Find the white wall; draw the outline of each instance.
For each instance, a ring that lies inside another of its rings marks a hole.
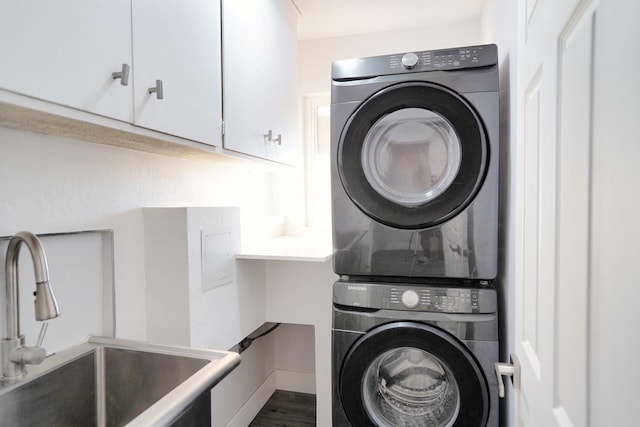
[[[114,229],[117,336],[124,338],[146,339],[146,312],[143,207],[170,206],[241,206],[246,223],[253,223],[255,218],[273,213],[270,183],[272,173],[236,161],[223,159],[210,163],[172,158],[62,138],[0,128],[0,176],[3,200],[0,204],[0,235],[10,235],[22,229],[43,233],[101,229]],[[302,373],[302,378],[315,375],[315,341],[320,339],[324,353],[321,362],[322,383],[329,384],[330,289],[334,279],[330,263],[318,264],[306,269],[303,264],[274,263],[267,272],[262,261],[239,261],[238,279],[246,283],[251,276],[272,283],[266,307],[278,303],[283,311],[271,310],[270,320],[305,323],[313,326],[289,326],[294,335],[281,334],[258,342],[244,354],[241,367],[217,387],[213,397],[217,420],[229,421],[251,395],[275,370]],[[87,305],[87,288],[101,285],[96,281],[74,281],[70,290],[63,279],[80,271],[73,261],[82,262],[86,270],[88,261],[78,258],[75,250],[64,249],[50,253],[52,280],[58,292],[63,318],[52,321],[45,345],[55,339],[56,322],[68,328],[59,332],[64,335],[57,346],[46,346],[50,349],[63,349],[91,333],[100,333],[95,322],[89,323],[72,314]],[[262,283],[256,283],[257,295],[245,295],[246,298],[265,298]],[[94,258],[89,273],[97,273],[101,268]],[[322,324],[319,338],[312,336],[316,323]],[[330,416],[328,398],[324,397],[324,416]],[[75,259],[66,261],[62,271],[59,260],[66,255]],[[29,333],[29,343],[35,342],[35,334]],[[44,238],[45,249],[54,247]],[[30,295],[30,290],[23,287],[22,295]],[[23,274],[25,286],[30,274]],[[288,387],[282,381],[273,386]],[[29,267],[26,256],[21,264]],[[313,295],[321,292],[321,300]]]
[[[109,229],[114,230],[116,330],[120,338],[145,339],[145,298],[144,233],[142,207],[170,206],[240,206],[244,223],[256,223],[256,219],[272,213],[271,173],[248,162],[221,158],[215,161],[186,160],[45,135],[0,128],[0,236],[7,236],[21,230],[43,233]],[[63,307],[81,303],[81,299],[69,301],[65,299],[58,302]],[[28,295],[29,291],[23,290],[21,295]],[[79,329],[84,324],[77,321]]]
[[[275,368],[278,374],[277,389],[289,390],[316,394],[316,383],[315,379],[316,367],[315,339],[316,334],[314,325],[285,323],[281,325],[274,333],[275,361]],[[314,285],[326,288],[327,283],[317,283]]]

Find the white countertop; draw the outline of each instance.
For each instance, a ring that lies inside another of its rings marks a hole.
[[[332,254],[332,246],[330,237],[322,236],[283,236],[257,243],[253,243],[242,247],[239,253],[235,254],[237,259],[274,260],[291,261],[324,262],[330,259]]]

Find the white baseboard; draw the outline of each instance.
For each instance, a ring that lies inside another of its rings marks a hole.
[[[258,388],[230,421],[227,425],[227,427],[244,427],[248,426],[268,400],[276,389],[276,372],[274,371]]]

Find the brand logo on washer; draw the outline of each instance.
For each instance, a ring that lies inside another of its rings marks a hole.
[[[348,290],[353,291],[365,291],[368,289],[364,286],[362,286],[348,285],[347,288]]]

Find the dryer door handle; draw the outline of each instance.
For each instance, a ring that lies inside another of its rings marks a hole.
[[[513,385],[515,389],[520,389],[520,364],[518,359],[516,355],[512,353],[511,358],[511,363],[494,363],[498,386],[498,393],[500,398],[503,398],[505,395],[505,390],[504,383],[502,377],[507,376],[511,377]]]

